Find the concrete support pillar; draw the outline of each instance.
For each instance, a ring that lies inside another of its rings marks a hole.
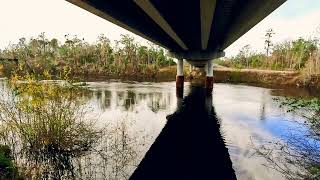
[[[179,59],[177,62],[177,76],[184,76],[183,67],[183,59]]]
[[[213,65],[212,60],[209,60],[207,63],[207,77],[213,77]]]
[[[183,63],[183,59],[179,59],[177,62],[177,68],[176,83],[176,91],[177,97],[183,97],[183,93],[184,81]]]
[[[213,71],[213,65],[212,60],[210,60],[207,62],[206,69],[206,78],[205,87],[207,91],[207,94],[212,94],[213,86],[214,82]]]
[[[204,67],[204,70],[207,75],[208,73],[208,64],[206,63]]]

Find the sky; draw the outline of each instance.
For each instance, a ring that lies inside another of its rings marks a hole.
[[[18,42],[19,38],[24,37],[28,38],[35,37],[44,31],[48,38],[57,38],[63,42],[65,34],[76,35],[91,43],[95,41],[100,34],[105,34],[111,41],[120,39],[120,34],[133,34],[105,20],[63,0],[0,0],[0,49],[4,48],[10,44]],[[278,43],[285,40],[292,40],[301,37],[307,38],[320,37],[320,0],[288,0],[287,2],[266,18],[248,32],[225,50],[227,56],[231,56],[236,55],[241,48],[248,44],[256,51],[260,52],[264,50],[264,36],[267,29],[272,28],[276,33],[273,38],[273,43]],[[144,43],[148,42],[140,37],[134,35],[139,42]]]

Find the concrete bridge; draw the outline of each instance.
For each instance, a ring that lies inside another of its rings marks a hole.
[[[197,67],[204,67],[207,73],[206,87],[211,93],[213,85],[213,69],[212,60],[225,56],[224,50],[272,12],[284,3],[287,0],[183,0],[88,0],[66,0],[115,24],[124,28],[153,42],[169,50],[170,55],[178,59],[177,68],[177,77],[176,79],[177,89],[183,89],[184,76],[183,71],[183,60],[187,61],[191,64]]]

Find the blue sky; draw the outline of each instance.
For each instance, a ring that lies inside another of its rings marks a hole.
[[[20,37],[30,38],[38,35],[42,32],[46,32],[48,38],[55,37],[62,41],[65,34],[77,35],[90,42],[94,42],[99,34],[105,34],[111,40],[116,40],[120,38],[120,34],[131,33],[113,24],[67,2],[63,0],[0,0],[0,49],[5,47],[10,43],[16,43]],[[274,42],[278,43],[285,40],[296,39],[300,37],[311,38],[316,36],[320,37],[320,0],[289,0],[273,13],[228,48],[226,50],[227,56],[235,55],[242,47],[248,44],[256,51],[263,51],[264,47],[264,34],[267,29],[273,28],[276,33],[274,37]],[[148,42],[142,38],[135,36],[142,43]]]

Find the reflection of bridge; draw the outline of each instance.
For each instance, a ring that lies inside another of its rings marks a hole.
[[[199,67],[205,67],[207,74],[206,87],[212,90],[213,77],[213,73],[211,60],[217,58],[224,56],[224,50],[254,26],[287,0],[267,0],[262,2],[261,0],[190,0],[186,1],[160,0],[111,0],[107,1],[85,0],[66,0],[124,28],[168,49],[171,55],[178,59],[177,78],[177,87],[183,87],[183,58],[192,64]]]

